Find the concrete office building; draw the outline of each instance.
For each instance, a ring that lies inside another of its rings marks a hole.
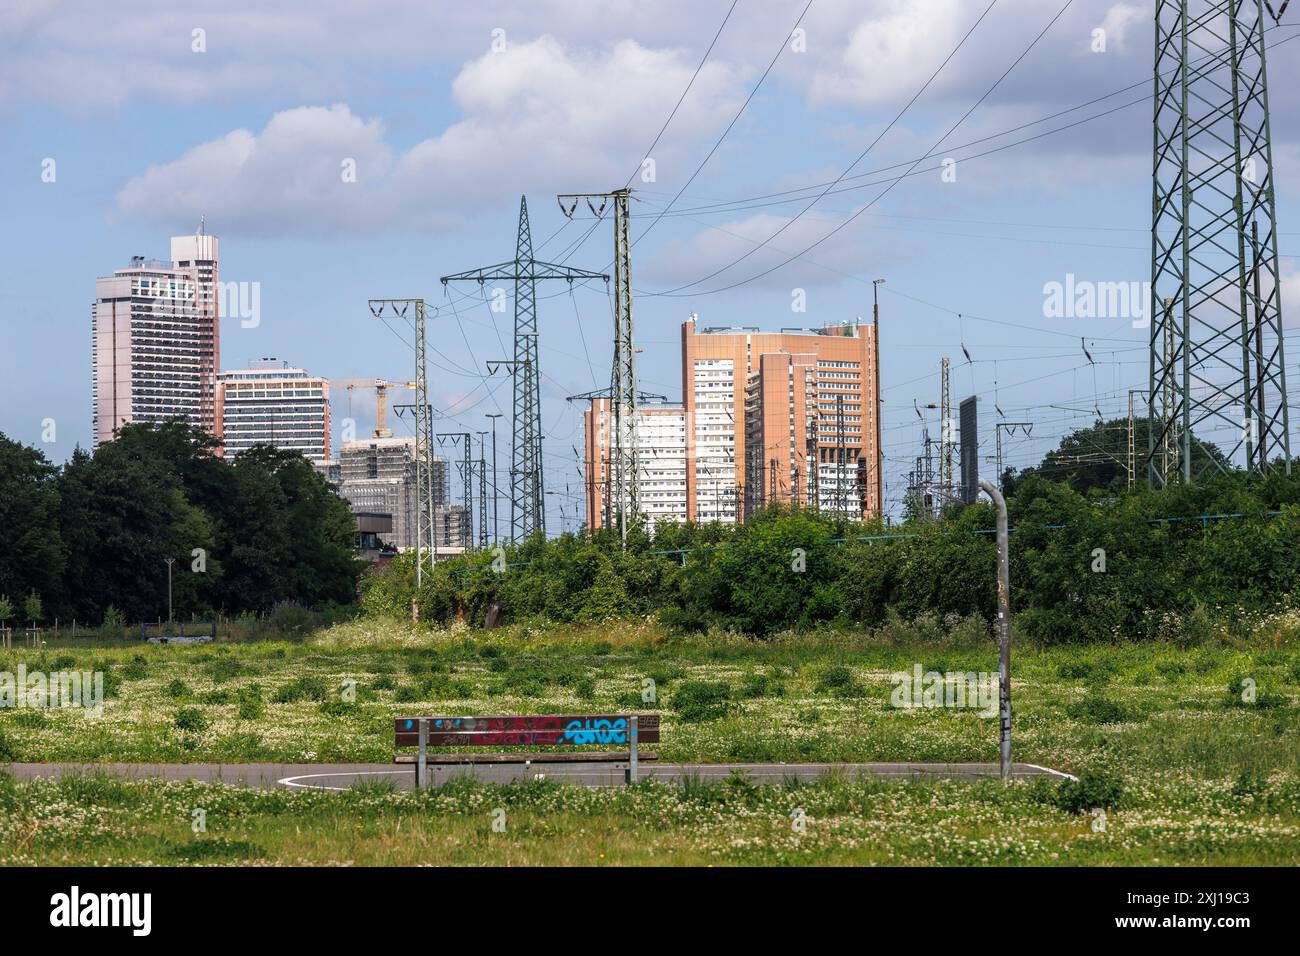
[[[228,459],[258,443],[300,452],[311,461],[324,462],[330,459],[331,421],[328,381],[274,358],[264,358],[249,363],[249,368],[220,372],[217,378],[217,401],[222,410],[224,454]]]
[[[121,425],[180,418],[221,440],[222,424],[216,391],[216,372],[220,359],[220,337],[217,295],[218,267],[218,238],[202,234],[172,238],[170,261],[134,256],[128,266],[96,280],[95,300],[91,309],[93,443],[110,440]]]
[[[354,513],[389,513],[393,520],[393,531],[378,535],[383,542],[401,550],[415,548],[417,531],[416,440],[412,437],[372,437],[345,443],[339,458],[339,495],[349,501]],[[462,530],[468,516],[449,516],[447,506],[447,461],[435,456],[433,463],[433,487],[435,510],[435,527],[443,529],[439,546],[459,547],[470,535]]]

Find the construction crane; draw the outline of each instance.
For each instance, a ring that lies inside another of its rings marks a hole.
[[[380,438],[388,438],[393,437],[393,431],[387,427],[387,391],[391,388],[402,388],[411,389],[415,388],[416,382],[396,382],[383,379],[352,379],[344,380],[349,396],[356,386],[374,387],[376,398],[376,425],[371,437]]]

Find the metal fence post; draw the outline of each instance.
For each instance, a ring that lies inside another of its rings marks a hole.
[[[1010,626],[1009,539],[1007,508],[1005,498],[994,484],[982,478],[979,482],[982,489],[992,500],[997,509],[996,528],[999,660],[1000,762],[1000,776],[1005,781],[1011,778]]]
[[[427,754],[428,732],[428,718],[419,718],[419,749],[417,761],[416,784],[416,790],[423,790],[427,784]]]
[[[630,716],[629,725],[630,759],[627,780],[628,784],[636,784],[638,780],[638,716],[634,714]]]

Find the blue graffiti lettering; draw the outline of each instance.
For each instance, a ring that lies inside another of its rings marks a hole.
[[[596,743],[607,744],[620,744],[627,743],[626,720],[621,718],[612,722],[605,719],[583,721],[575,719],[566,726],[562,741],[576,745],[584,745]]]

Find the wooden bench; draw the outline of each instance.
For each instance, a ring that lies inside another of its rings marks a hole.
[[[660,742],[659,714],[552,715],[465,717],[439,716],[397,718],[395,722],[395,748],[418,747],[416,754],[399,753],[394,756],[394,764],[416,764],[416,788],[423,789],[427,784],[427,766],[431,764],[601,762],[628,761],[627,781],[636,783],[639,760],[656,760],[657,754],[640,752],[638,744]],[[526,752],[478,754],[464,753],[429,753],[429,746],[506,747],[558,746],[586,747],[595,744],[628,746],[627,752],[592,751]]]

